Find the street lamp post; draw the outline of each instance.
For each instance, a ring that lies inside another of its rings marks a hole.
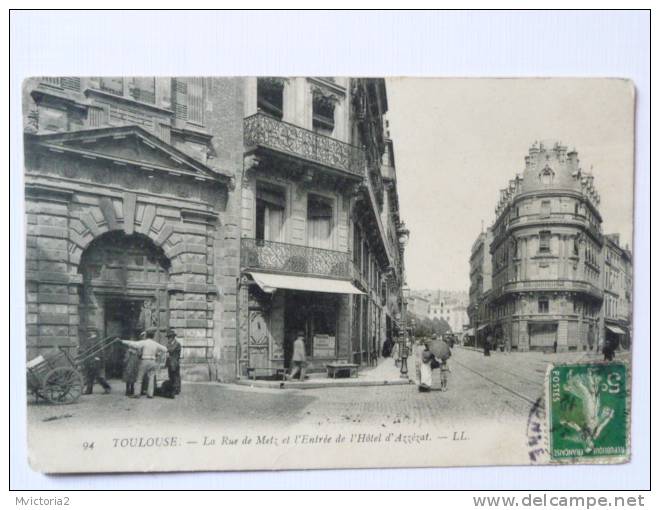
[[[400,338],[399,350],[401,358],[401,363],[400,376],[407,378],[408,371],[407,366],[408,349],[406,340],[408,335],[407,326],[407,306],[410,290],[405,281],[405,275],[402,274],[403,285],[401,291],[403,295],[401,311],[402,315],[402,327],[403,331],[402,342]],[[401,252],[401,256],[403,259],[403,253],[409,239],[410,232],[406,227],[404,222],[401,222],[398,226],[397,231],[399,244]]]
[[[408,327],[407,306],[410,290],[408,286],[405,284],[402,290],[404,298],[403,303],[404,304],[403,309],[402,332],[403,334],[400,343],[401,362],[400,373],[400,377],[404,378],[408,377],[407,359],[408,355]]]

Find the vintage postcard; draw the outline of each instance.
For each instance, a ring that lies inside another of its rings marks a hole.
[[[613,463],[629,461],[632,353],[634,85],[625,79],[454,79],[450,78],[51,76],[26,79],[23,86],[26,275],[26,391],[30,466],[39,472],[54,473]]]

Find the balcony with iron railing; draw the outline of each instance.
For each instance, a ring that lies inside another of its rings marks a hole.
[[[501,286],[494,294],[498,297],[505,294],[515,293],[529,291],[536,291],[540,292],[547,291],[558,291],[579,292],[588,294],[598,299],[603,299],[603,291],[589,282],[581,280],[555,279],[553,280],[544,279],[546,280],[529,280],[509,282]]]
[[[539,214],[532,214],[524,215],[510,219],[503,229],[502,233],[498,233],[493,240],[493,245],[497,245],[507,237],[509,231],[519,228],[529,226],[545,226],[556,225],[569,226],[581,228],[588,232],[597,242],[602,243],[603,237],[597,226],[589,221],[584,215],[566,212],[561,213]]]
[[[352,265],[350,261],[348,252],[343,252],[300,245],[247,238],[241,238],[241,266],[245,269],[253,269],[305,276],[316,276],[350,280],[352,276]]]
[[[364,149],[278,119],[267,114],[260,112],[244,119],[244,143],[247,148],[261,148],[297,158],[338,171],[351,177],[362,179],[365,174],[365,160]]]

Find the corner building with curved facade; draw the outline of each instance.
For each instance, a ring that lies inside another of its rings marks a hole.
[[[490,329],[495,338],[510,339],[512,349],[521,351],[554,349],[561,351],[597,349],[602,333],[600,311],[603,300],[601,255],[604,239],[601,230],[602,219],[598,209],[600,200],[591,174],[582,171],[577,153],[558,142],[533,144],[525,158],[525,170],[510,181],[508,187],[500,191],[490,250],[492,261],[492,291],[488,308]]]

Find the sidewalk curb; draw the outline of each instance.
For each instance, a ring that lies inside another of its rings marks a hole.
[[[284,389],[296,389],[300,390],[307,389],[337,388],[346,387],[390,386],[407,385],[414,383],[409,379],[402,379],[398,380],[381,380],[364,381],[355,380],[351,381],[347,380],[334,380],[331,382],[315,382],[311,381],[303,382],[279,381],[263,381],[247,379],[240,379],[233,382],[232,384],[243,386],[259,388]]]

